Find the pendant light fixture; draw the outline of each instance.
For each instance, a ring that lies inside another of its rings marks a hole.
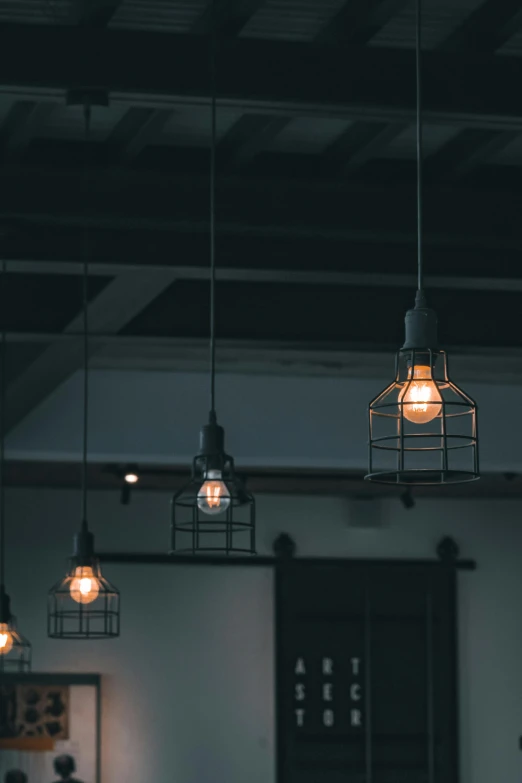
[[[182,553],[195,554],[208,552],[228,554],[255,554],[255,504],[253,496],[247,491],[243,482],[236,472],[233,458],[224,451],[224,429],[218,424],[215,405],[216,329],[216,260],[215,237],[216,127],[216,27],[214,22],[212,26],[210,67],[211,75],[211,144],[210,167],[210,410],[208,423],[202,427],[200,434],[200,451],[193,461],[191,480],[173,496],[171,507],[171,554]],[[212,13],[215,21],[215,0],[212,1]]]
[[[447,354],[437,346],[437,314],[427,306],[423,283],[422,168],[423,158],[422,137],[421,66],[421,0],[417,0],[416,39],[417,120],[417,228],[418,286],[414,308],[408,311],[405,319],[406,339],[396,358],[396,378],[369,405],[369,469],[366,478],[372,481],[389,484],[428,485],[469,482],[479,478],[478,438],[477,433],[477,407],[474,401],[450,380]]]
[[[17,629],[16,618],[12,615],[10,605],[10,598],[6,591],[5,584],[5,437],[5,404],[6,364],[5,360],[6,348],[6,331],[2,330],[0,341],[0,483],[0,672],[29,672],[31,668],[31,659],[32,651],[31,644]],[[2,296],[3,312],[5,312],[6,288],[6,268],[4,260],[2,267]]]
[[[89,391],[88,350],[88,233],[86,220],[84,248],[82,292],[83,304],[84,397],[83,418],[82,499],[82,521],[80,531],[74,538],[74,549],[66,575],[50,590],[48,598],[48,637],[58,639],[102,639],[118,637],[120,628],[120,598],[118,590],[102,575],[94,547],[94,537],[87,526],[87,472]],[[88,144],[90,132],[91,105],[92,97],[84,94],[81,98],[84,108],[85,132],[85,155],[86,159],[85,186],[87,198],[88,168]],[[78,98],[70,98],[69,104],[77,103]]]

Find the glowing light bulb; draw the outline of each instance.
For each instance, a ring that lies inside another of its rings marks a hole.
[[[130,472],[126,473],[124,479],[126,483],[130,484],[134,484],[138,483],[139,479],[139,477],[136,473]]]
[[[11,651],[14,642],[12,634],[7,623],[0,623],[0,655],[6,655]]]
[[[208,470],[205,481],[198,492],[197,501],[198,508],[203,512],[210,515],[222,513],[228,509],[231,501],[229,492],[225,484],[222,480],[222,473],[218,470]]]
[[[442,399],[437,384],[433,381],[431,368],[426,365],[416,365],[412,370],[411,366],[408,371],[408,381],[404,386],[399,396],[399,402],[404,403],[402,410],[404,417],[415,424],[424,424],[429,422],[439,415],[442,407]]]
[[[75,570],[75,575],[71,582],[70,589],[71,598],[78,603],[84,604],[88,604],[94,601],[98,597],[99,591],[99,583],[93,572],[92,567],[79,566]]]

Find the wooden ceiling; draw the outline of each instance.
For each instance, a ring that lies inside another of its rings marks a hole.
[[[80,263],[86,227],[90,253],[92,354],[110,362],[107,345],[120,343],[127,356],[153,354],[159,340],[181,341],[197,353],[208,332],[208,190],[211,82],[209,68],[211,14],[208,2],[135,4],[127,0],[63,0],[13,4],[0,0],[2,44],[0,103],[0,247],[6,264],[4,321],[9,343],[8,423],[11,428],[81,364],[78,315],[81,307]],[[300,3],[277,0],[216,0],[218,120],[217,244],[218,254],[218,338],[262,355],[273,350],[378,353],[394,351],[401,342],[403,313],[413,302],[416,263],[414,14],[413,4],[404,0],[335,0]],[[502,355],[507,363],[520,362],[522,340],[518,317],[522,304],[522,80],[521,11],[514,0],[426,0],[424,74],[426,267],[430,301],[439,313],[442,342],[463,356]],[[108,106],[94,107],[92,137],[85,146],[81,108],[65,105],[68,90],[95,86],[107,94]],[[87,193],[82,170],[87,153],[89,177]],[[154,369],[152,358],[142,366]]]

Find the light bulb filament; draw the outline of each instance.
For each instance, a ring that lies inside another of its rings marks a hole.
[[[413,403],[412,408],[413,412],[426,412],[428,406],[427,405],[431,398],[431,392],[429,387],[425,384],[421,385],[416,383],[413,383],[410,396]]]
[[[201,511],[208,514],[214,514],[221,513],[229,508],[231,500],[227,486],[223,480],[221,471],[217,470],[209,470],[206,475],[206,479],[198,492],[197,501],[198,506]]]
[[[79,584],[80,592],[84,595],[88,594],[91,590],[91,583],[92,585],[91,579],[87,578],[81,578]]]
[[[88,604],[94,601],[98,597],[100,588],[99,582],[94,574],[92,566],[80,566],[75,569],[75,574],[71,581],[69,590],[72,599],[78,603],[84,604]]]
[[[217,482],[206,482],[206,488],[207,504],[211,507],[219,507],[221,503],[221,485]]]

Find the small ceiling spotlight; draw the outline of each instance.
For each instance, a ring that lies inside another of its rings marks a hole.
[[[123,505],[129,505],[131,497],[131,491],[132,487],[139,483],[140,477],[137,465],[133,464],[126,466],[122,474],[123,481],[122,482],[120,503]]]
[[[138,466],[136,465],[129,465],[125,468],[124,479],[125,483],[132,485],[138,483],[139,479]]]
[[[415,507],[415,500],[409,488],[400,495],[400,499],[405,509],[409,510]]]

